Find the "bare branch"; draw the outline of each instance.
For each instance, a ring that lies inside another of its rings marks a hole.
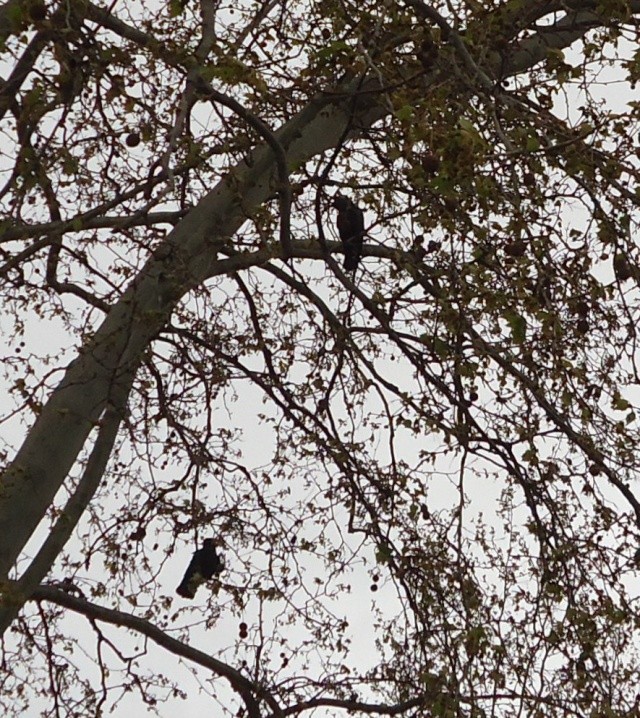
[[[145,636],[158,645],[173,654],[188,660],[227,680],[233,689],[242,699],[251,718],[261,718],[259,702],[265,701],[275,716],[281,716],[282,712],[276,700],[262,688],[255,685],[236,670],[227,664],[170,636],[150,622],[134,615],[104,607],[51,586],[43,585],[36,589],[31,596],[31,600],[51,602],[69,609],[90,619],[128,628]]]

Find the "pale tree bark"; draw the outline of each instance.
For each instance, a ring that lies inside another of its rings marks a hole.
[[[0,576],[5,578],[78,458],[91,431],[104,419],[110,396],[126,397],[131,381],[150,343],[170,318],[175,306],[189,291],[206,280],[235,266],[251,266],[264,262],[281,251],[228,258],[234,252],[228,242],[258,206],[277,195],[282,187],[282,159],[284,155],[289,170],[367,129],[389,112],[384,100],[384,79],[377,76],[349,80],[332,92],[321,93],[308,106],[253,152],[250,162],[238,165],[178,223],[161,247],[154,253],[85,347],[67,369],[63,379],[51,395],[2,479],[0,498]],[[459,65],[473,80],[480,77],[478,91],[489,92],[488,82],[504,76],[525,72],[543,59],[550,48],[564,49],[603,22],[595,11],[581,8],[518,43],[505,65],[496,59],[475,68],[455,32],[450,29],[450,41],[459,51]],[[410,2],[420,16],[429,17],[427,4]],[[566,7],[560,3],[542,3],[546,10]],[[14,615],[25,595],[14,602],[10,614]],[[304,256],[304,252],[294,245],[292,256]],[[632,2],[632,12],[640,12],[640,2]],[[513,34],[520,30],[514,22]],[[427,75],[424,90],[429,90]]]
[[[100,419],[110,391],[136,369],[147,346],[168,319],[176,303],[192,288],[218,273],[218,254],[226,242],[244,222],[253,209],[273,195],[277,168],[273,153],[267,146],[255,151],[251,166],[241,165],[203,199],[176,227],[112,310],[82,353],[69,367],[63,380],[50,398],[3,479],[3,490],[0,499],[0,533],[13,539],[3,542],[0,566],[4,576],[46,510],[81,450],[88,434]],[[289,163],[295,165],[336,144],[350,123],[352,99],[347,88],[338,102],[321,97],[276,134],[278,141],[286,151]],[[356,121],[371,123],[380,116],[380,110],[366,94]]]

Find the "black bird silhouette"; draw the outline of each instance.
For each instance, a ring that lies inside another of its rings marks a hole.
[[[202,548],[195,551],[180,584],[176,590],[179,595],[185,598],[193,599],[199,586],[213,576],[221,573],[224,568],[224,563],[217,553],[215,547],[215,540],[210,538],[204,540]]]
[[[354,271],[357,267],[361,257],[364,233],[364,216],[362,210],[346,197],[341,195],[336,195],[333,199],[333,206],[338,210],[337,219],[337,229],[343,245],[344,255],[343,268],[348,272]]]

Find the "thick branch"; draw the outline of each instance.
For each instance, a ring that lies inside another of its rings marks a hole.
[[[130,389],[134,378],[133,372],[127,380],[116,386],[120,394],[113,396],[101,422],[95,442],[83,474],[74,492],[69,499],[38,553],[20,579],[3,597],[3,601],[0,605],[0,632],[4,632],[16,616],[24,603],[46,576],[50,568],[68,540],[98,487],[110,458],[125,411]]]
[[[566,48],[585,35],[589,30],[606,25],[605,19],[595,11],[584,9],[569,13],[557,22],[550,26],[541,28],[536,34],[522,41],[510,57],[506,60],[503,70],[505,76],[518,74],[527,70],[542,61],[548,56],[549,50]],[[640,12],[640,0],[631,0],[630,5],[632,13],[636,14]],[[584,7],[590,3],[580,3],[578,7]]]
[[[3,490],[0,494],[0,535],[4,536],[0,556],[0,577],[6,576],[15,559],[44,514],[75,461],[89,433],[104,410],[106,399],[113,386],[136,370],[148,345],[169,318],[176,304],[187,292],[218,272],[217,253],[257,207],[277,192],[277,162],[269,145],[257,148],[249,164],[242,162],[182,219],[107,316],[93,338],[69,367],[63,380],[44,407],[14,461],[3,476]],[[347,85],[338,96],[319,96],[275,135],[290,161],[300,163],[336,144],[351,120],[353,88]],[[370,92],[360,96],[356,104],[360,125],[369,126],[386,111],[376,103],[375,83],[370,83]]]
[[[6,81],[0,83],[0,119],[3,118],[8,108],[12,106],[16,101],[16,96],[20,87],[31,70],[40,54],[46,46],[52,33],[42,31],[35,34],[24,51],[14,68],[12,73]]]

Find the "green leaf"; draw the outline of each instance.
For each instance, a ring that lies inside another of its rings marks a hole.
[[[538,139],[534,136],[528,136],[526,143],[526,149],[528,152],[532,152],[536,151],[540,149],[540,143]]]
[[[316,57],[320,59],[327,59],[350,48],[345,41],[339,40],[331,43],[317,52]]]
[[[461,132],[461,136],[471,142],[473,146],[477,146],[486,147],[486,143],[481,134],[472,122],[462,116],[458,121]]]
[[[391,552],[389,546],[386,544],[379,544],[376,553],[376,561],[380,564],[388,564],[391,558]]]
[[[27,16],[20,4],[9,4],[5,11],[6,17],[13,32],[17,32],[25,27],[27,23]]]
[[[477,134],[477,131],[474,125],[467,119],[463,117],[459,117],[459,124],[461,128],[469,132]]]
[[[184,9],[184,3],[180,0],[170,0],[169,5],[169,13],[170,17],[177,17],[183,13]]]
[[[624,411],[631,408],[631,404],[625,399],[620,395],[616,393],[613,398],[612,407],[617,410]]]
[[[397,118],[402,121],[410,120],[413,116],[413,108],[409,105],[405,105],[394,112]]]
[[[565,62],[565,55],[563,51],[559,49],[555,48],[547,48],[547,57],[555,60],[559,62]]]
[[[513,311],[508,311],[504,317],[508,324],[511,330],[512,340],[517,344],[522,344],[526,338],[527,323],[525,318]]]
[[[440,358],[444,358],[448,356],[452,353],[452,349],[451,345],[447,342],[443,340],[438,337],[434,337],[433,342],[433,348],[435,352]]]

